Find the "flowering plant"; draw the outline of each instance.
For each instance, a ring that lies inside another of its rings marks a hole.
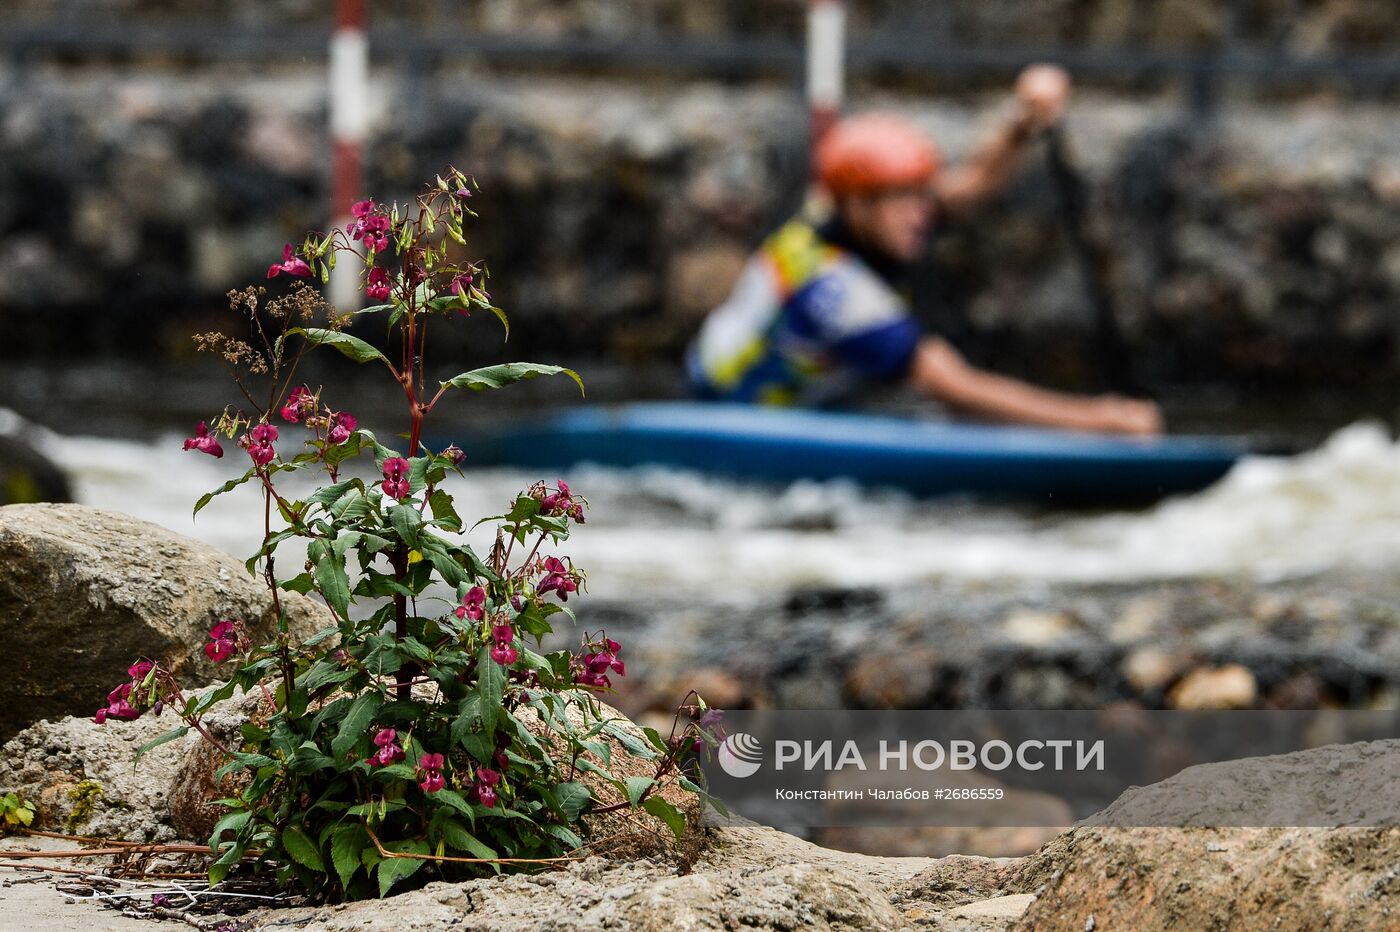
[[[422,441],[424,420],[453,389],[485,390],[548,374],[580,378],[568,368],[513,362],[460,373],[427,390],[425,355],[429,322],[484,311],[506,318],[491,302],[481,265],[461,260],[471,181],[454,169],[403,209],[367,201],[354,205],[352,226],[287,247],[267,277],[328,278],[337,260],[357,262],[367,296],[383,302],[356,315],[383,315],[398,344],[394,358],[347,330],[350,316],[337,316],[305,281],[270,302],[261,288],[230,293],[231,307],[246,319],[252,342],[219,332],[195,338],[227,362],[247,405],[200,424],[184,448],[222,458],[222,437],[247,455],[245,472],[197,501],[195,514],[216,496],[250,482],[261,490],[263,541],[246,565],[267,583],[280,625],[273,641],[258,645],[238,618],[218,621],[202,650],[215,663],[238,659],[226,685],[202,694],[184,693],[171,671],[149,658],[136,661],[96,717],[98,722],[172,710],[183,723],[141,751],[196,730],[227,758],[215,779],[236,787],[210,840],[213,882],[244,861],[271,868],[324,900],[383,895],[397,884],[564,860],[586,843],[590,815],[627,807],[644,809],[681,834],[685,816],[658,792],[672,782],[701,793],[682,768],[700,735],[695,725],[679,724],[666,736],[605,715],[595,696],[625,671],[621,644],[604,634],[586,635],[579,650],[540,653],[542,640],[586,577],[567,557],[545,552],[585,521],[586,502],[564,483],[528,487],[498,516],[492,549],[482,558],[460,537],[465,526],[443,481],[467,455],[455,445],[433,452]],[[407,401],[407,449],[391,449],[295,374],[305,351],[327,345],[358,362],[382,366]],[[240,690],[262,699],[237,742],[222,742],[201,721],[207,710]],[[299,644],[291,635],[282,601],[288,591],[323,601],[334,622]],[[655,764],[654,776],[616,779],[609,772],[609,739]],[[308,557],[293,576],[277,572],[278,547],[293,539],[305,541]],[[298,499],[284,491],[286,473],[325,474],[321,485]],[[373,456],[373,473],[353,475],[355,459]],[[599,799],[592,786],[615,787],[619,801]]]

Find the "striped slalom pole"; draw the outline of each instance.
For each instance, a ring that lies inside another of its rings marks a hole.
[[[810,143],[813,151],[820,140],[840,116],[844,93],[844,67],[846,12],[843,0],[809,0],[807,28],[806,84],[810,121]]]
[[[330,43],[329,64],[329,113],[332,166],[330,184],[330,218],[333,226],[344,229],[351,223],[350,207],[353,202],[363,199],[362,150],[368,127],[368,43],[366,33],[366,0],[337,0],[337,21]],[[361,270],[356,262],[342,262],[332,271],[328,300],[342,313],[362,307]]]

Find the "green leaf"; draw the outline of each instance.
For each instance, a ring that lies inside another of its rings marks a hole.
[[[325,866],[321,854],[316,845],[301,826],[290,826],[282,832],[281,841],[283,847],[291,857],[304,866],[317,871],[325,871]]]
[[[356,822],[348,822],[335,828],[332,834],[331,847],[332,861],[343,888],[348,889],[351,880],[361,865],[361,852],[369,843],[368,836],[362,825]]]
[[[564,826],[557,823],[551,823],[541,827],[545,833],[556,838],[565,844],[569,850],[575,850],[582,846],[583,841],[576,833]]]
[[[247,811],[236,811],[226,815],[217,823],[212,832],[208,843],[211,850],[218,851],[223,834],[227,831],[239,832],[251,818],[251,813]]]
[[[649,813],[665,822],[672,830],[677,840],[681,840],[685,826],[685,815],[659,795],[654,795],[647,798],[643,804],[643,808]]]
[[[491,659],[490,648],[483,646],[479,653],[478,668],[478,693],[480,697],[483,726],[484,732],[488,735],[494,734],[500,711],[506,678],[506,668]]]
[[[388,891],[395,883],[416,873],[427,862],[418,858],[386,858],[379,863],[376,869],[381,898],[387,895]],[[426,844],[418,842],[384,845],[390,851],[400,848],[407,849],[407,853],[429,854]]]
[[[444,789],[433,795],[434,800],[441,804],[447,806],[468,817],[472,824],[475,825],[475,815],[471,805],[455,790]]]
[[[193,514],[197,515],[214,497],[228,492],[247,482],[256,474],[255,470],[251,469],[241,477],[227,481],[217,489],[200,497],[194,507]]]
[[[640,804],[642,796],[657,782],[650,777],[640,776],[625,777],[624,782],[629,805],[635,808]]]
[[[346,333],[316,328],[292,328],[288,334],[302,334],[311,345],[325,345],[332,346],[344,355],[359,363],[378,360],[390,365],[389,361],[381,352],[365,341]]]
[[[314,540],[308,548],[308,555],[314,565],[314,573],[316,581],[331,608],[341,617],[348,617],[348,612],[350,599],[349,579],[344,567],[343,558],[335,555],[333,548],[323,540]]]
[[[592,798],[589,789],[582,782],[573,781],[558,784],[555,788],[555,792],[562,810],[570,822],[577,822],[580,815]]]
[[[209,879],[211,884],[221,883],[227,876],[230,871],[241,859],[245,850],[245,845],[239,841],[229,845],[223,853],[211,866],[209,872]]]
[[[355,743],[366,731],[372,723],[382,704],[380,697],[374,693],[365,693],[355,699],[342,721],[338,732],[332,743],[332,750],[335,758],[343,758]]]
[[[442,489],[436,489],[429,499],[429,505],[435,521],[443,528],[450,531],[462,531],[462,521],[454,509],[452,496]]]
[[[474,733],[482,730],[481,698],[478,693],[470,696],[462,702],[461,710],[452,723],[450,733],[451,740],[454,745],[460,743],[463,737],[469,733]]]
[[[565,367],[523,362],[515,362],[477,369],[462,373],[440,384],[445,388],[452,387],[462,387],[477,391],[500,388],[518,381],[534,379],[542,375],[566,374],[576,382],[583,394],[584,386],[579,375],[574,371]]]
[[[189,726],[180,726],[142,745],[137,749],[133,763],[133,769],[143,755],[156,747],[185,736],[189,730]]]
[[[465,851],[478,858],[487,859],[495,859],[499,856],[496,851],[483,843],[459,823],[451,819],[445,819],[440,826],[443,837],[447,844],[460,851]]]
[[[423,552],[434,568],[447,584],[455,588],[469,578],[459,564],[449,554],[434,547],[425,547]]]
[[[504,340],[508,341],[510,330],[509,320],[504,310],[494,306],[488,306],[488,310],[492,312],[501,322],[505,331]]]
[[[422,522],[421,516],[417,509],[406,505],[394,505],[389,510],[389,518],[394,529],[403,541],[412,547],[417,548],[418,544],[418,530]]]

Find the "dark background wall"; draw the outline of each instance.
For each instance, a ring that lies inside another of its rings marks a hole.
[[[852,3],[851,106],[895,106],[920,120],[956,158],[994,126],[1015,68],[1039,57],[1065,61],[1080,81],[1067,132],[1074,161],[1087,180],[1091,237],[1107,257],[1101,273],[1144,377],[1153,384],[1212,383],[1285,392],[1314,385],[1386,387],[1400,374],[1400,127],[1395,118],[1400,7],[1354,0],[907,2]],[[513,352],[604,354],[623,360],[674,360],[702,313],[721,299],[749,248],[797,202],[805,170],[805,118],[799,88],[803,4],[507,0],[460,4],[420,0],[372,5],[374,120],[366,194],[401,199],[449,162],[474,173],[484,187],[474,248],[491,265],[494,296],[514,314]],[[326,223],[325,4],[301,0],[209,6],[177,0],[13,2],[0,68],[0,353],[14,358],[187,353],[186,335],[219,313],[226,289],[260,279],[283,242]],[[1065,385],[1093,384],[1093,314],[1087,284],[1066,243],[1062,213],[1041,152],[1031,152],[1017,185],[976,217],[943,230],[915,290],[921,315],[981,360]],[[497,352],[485,323],[465,331],[463,351]]]

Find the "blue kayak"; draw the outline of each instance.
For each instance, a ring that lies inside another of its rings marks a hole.
[[[507,465],[540,469],[562,469],[581,463],[626,467],[657,464],[759,481],[851,479],[868,486],[897,488],[919,496],[963,493],[1037,499],[1049,503],[1107,503],[1152,501],[1167,495],[1201,489],[1223,476],[1246,450],[1239,442],[1196,437],[1125,438],[1028,428],[957,424],[885,416],[708,403],[648,403],[567,411],[532,425],[514,427],[474,441],[471,459],[475,465]]]

